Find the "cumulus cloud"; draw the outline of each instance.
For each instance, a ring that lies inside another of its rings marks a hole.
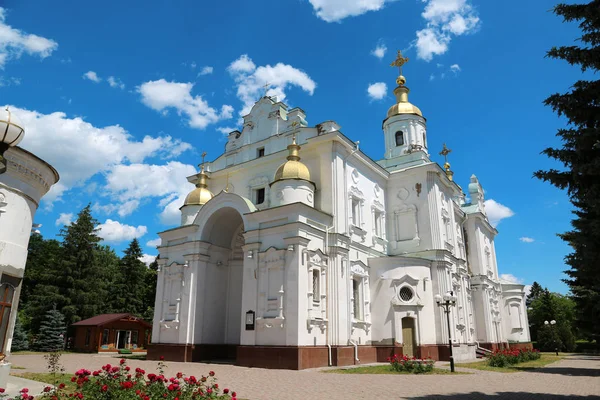
[[[519,238],[520,241],[524,243],[531,243],[535,242],[535,239],[528,237],[523,237]]]
[[[500,279],[513,283],[522,284],[524,280],[515,276],[512,274],[500,274]]]
[[[217,122],[223,119],[231,118],[231,113],[232,107],[228,105],[224,105],[220,113],[199,95],[194,96],[191,94],[194,84],[190,82],[169,82],[164,79],[153,81],[149,81],[144,83],[137,88],[145,105],[159,112],[166,113],[170,109],[175,109],[178,115],[186,115],[188,124],[191,128],[204,129],[209,125]]]
[[[151,240],[146,243],[146,246],[151,247],[156,247],[160,245],[161,244],[161,240],[160,238],[156,238],[156,239]]]
[[[376,11],[382,9],[385,4],[396,0],[308,0],[319,18],[327,22],[339,22],[345,18],[360,15],[370,11]]]
[[[194,166],[175,161],[171,161],[164,165],[156,165],[144,164],[116,165],[106,174],[106,190],[118,201],[122,203],[133,200],[141,200],[147,198],[158,200],[158,205],[162,210],[159,216],[162,223],[169,225],[174,225],[180,222],[180,213],[179,209],[183,204],[185,198],[189,192],[193,190],[193,186],[187,181],[187,177],[197,173]]]
[[[415,42],[418,58],[428,61],[432,60],[434,56],[444,54],[448,49],[449,44],[454,37],[474,32],[480,26],[480,20],[476,12],[469,2],[469,0],[424,0],[426,5],[422,15],[426,22],[426,27],[416,32],[417,37]]]
[[[89,71],[84,74],[83,73],[83,78],[94,82],[97,83],[101,82],[102,79],[98,76],[96,72],[92,71]]]
[[[248,55],[243,55],[231,63],[227,69],[236,82],[238,98],[243,102],[244,106],[240,113],[242,116],[248,114],[252,106],[260,97],[266,83],[270,84],[270,88],[267,92],[267,96],[277,96],[279,101],[284,101],[286,97],[285,91],[291,86],[295,86],[299,87],[311,95],[313,94],[317,84],[304,72],[287,64],[279,63],[273,66],[269,65],[257,67]]]
[[[123,89],[125,88],[125,84],[118,78],[112,77],[114,76],[109,76],[107,79],[108,82],[111,87],[116,88]]]
[[[121,222],[107,219],[106,222],[98,226],[98,236],[108,243],[119,243],[125,241],[129,241],[141,237],[147,233],[147,227],[142,225],[136,227],[120,223]]]
[[[454,64],[450,66],[450,70],[455,73],[457,73],[461,71],[461,69],[459,65],[458,64]]]
[[[212,66],[206,66],[202,68],[202,69],[198,74],[198,76],[208,75],[213,73],[213,69],[214,70]]]
[[[13,59],[19,59],[23,53],[38,56],[43,59],[51,55],[58,47],[58,43],[53,40],[32,34],[25,33],[6,24],[6,17],[7,13],[5,8],[0,7],[0,68],[4,68],[7,61]]]
[[[386,48],[385,44],[378,44],[374,50],[372,50],[371,54],[380,59],[382,59],[385,55],[387,51],[387,46]]]
[[[44,198],[45,202],[51,203],[72,187],[83,184],[93,176],[124,162],[141,162],[152,156],[160,156],[166,159],[173,158],[190,149],[191,145],[168,136],[153,137],[147,136],[138,141],[119,125],[97,127],[79,117],[69,118],[63,111],[46,114],[11,106],[12,112],[19,117],[26,127],[27,140],[23,141],[21,146],[37,155],[55,167],[61,175],[61,179]]]
[[[367,91],[369,96],[371,100],[380,100],[386,97],[387,93],[387,87],[386,83],[382,82],[378,82],[369,85]]]
[[[55,225],[57,226],[64,225],[70,225],[73,221],[74,217],[74,213],[60,213],[59,218],[55,221]]]
[[[484,204],[487,216],[489,221],[492,226],[497,227],[502,220],[513,216],[514,212],[509,208],[499,203],[492,199],[488,199],[490,200],[486,200]]]
[[[144,254],[138,259],[143,262],[148,266],[153,262],[154,262],[157,256],[155,255]]]

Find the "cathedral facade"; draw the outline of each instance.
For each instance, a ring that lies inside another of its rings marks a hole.
[[[156,304],[149,358],[182,361],[198,361],[228,358],[243,366],[296,369],[383,361],[393,353],[447,361],[451,342],[455,360],[470,359],[488,349],[529,346],[530,338],[526,312],[524,286],[500,280],[494,244],[497,231],[487,220],[482,186],[473,174],[466,193],[455,183],[448,162],[442,167],[429,159],[426,120],[419,109],[408,101],[409,90],[403,76],[397,77],[396,100],[383,121],[384,159],[374,162],[330,120],[310,127],[301,108],[290,108],[273,97],[263,96],[244,118],[243,129],[229,133],[224,153],[211,162],[203,163],[200,173],[187,179],[196,186],[181,206],[181,226],[159,233],[161,239]],[[448,316],[436,302],[436,295],[451,295],[455,302]]]

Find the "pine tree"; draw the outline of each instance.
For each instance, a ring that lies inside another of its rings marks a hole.
[[[62,309],[68,326],[80,320],[89,318],[102,312],[106,298],[105,287],[101,282],[102,270],[97,260],[100,238],[97,234],[98,223],[91,214],[91,208],[89,204],[78,214],[77,220],[61,230],[60,234],[63,238],[62,247],[62,281],[58,291],[66,297],[67,303]]]
[[[146,271],[145,278],[145,290],[144,305],[143,307],[145,311],[142,315],[142,318],[147,321],[152,321],[154,316],[154,311],[156,291],[158,268],[158,256],[152,263],[151,263]]]
[[[577,325],[591,337],[600,338],[600,269],[596,266],[600,256],[600,174],[600,80],[581,80],[576,82],[568,93],[551,95],[545,102],[559,115],[567,118],[568,126],[558,131],[557,135],[563,143],[561,148],[548,148],[542,153],[564,164],[564,170],[551,169],[546,171],[537,171],[534,176],[567,191],[571,201],[575,208],[571,231],[558,235],[573,248],[573,252],[564,259],[571,269],[565,271],[569,278],[564,281],[569,285],[577,306]],[[600,70],[600,0],[596,0],[583,4],[558,4],[554,9],[554,13],[563,17],[565,22],[577,21],[582,32],[579,46],[568,46],[554,47],[547,53],[548,57],[567,61],[570,65],[577,65],[581,70],[596,73]]]
[[[17,316],[14,329],[11,347],[12,352],[28,350],[29,348],[29,342],[27,334],[23,328],[22,324],[21,324],[19,316]]]
[[[118,278],[115,287],[117,288],[115,302],[119,312],[128,312],[138,316],[145,312],[144,303],[146,288],[145,276],[148,268],[140,259],[143,255],[142,250],[137,239],[133,239],[125,251],[120,263]]]
[[[534,281],[531,287],[530,292],[526,299],[526,305],[529,307],[531,303],[539,297],[543,293],[543,289],[541,285],[538,282]]]
[[[35,343],[36,350],[46,352],[52,352],[64,349],[64,339],[66,331],[64,316],[54,307],[49,311],[47,312],[45,317],[41,324],[40,331],[37,341]]]

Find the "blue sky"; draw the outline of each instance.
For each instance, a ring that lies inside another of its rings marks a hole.
[[[555,234],[570,229],[570,205],[565,193],[532,178],[533,171],[557,165],[539,153],[546,147],[559,144],[554,132],[565,123],[541,103],[549,94],[565,91],[582,74],[565,63],[543,57],[552,45],[572,44],[579,33],[574,24],[564,24],[549,11],[556,1],[412,0],[264,0],[253,2],[138,1],[64,2],[0,0],[0,95],[26,125],[26,135],[21,145],[57,167],[63,178],[44,201],[36,217],[45,237],[53,237],[76,212],[90,202],[109,244],[121,251],[133,237],[138,237],[148,255],[157,254],[153,244],[158,232],[176,225],[181,197],[193,188],[184,178],[194,173],[203,150],[213,159],[224,151],[224,133],[237,126],[240,114],[263,93],[261,87],[267,80],[273,84],[269,92],[284,97],[287,104],[304,108],[310,125],[332,119],[337,121],[346,135],[361,142],[361,149],[374,159],[381,159],[384,149],[381,122],[393,100],[396,71],[388,66],[399,48],[411,59],[404,70],[412,102],[420,107],[428,121],[428,141],[433,160],[442,161],[438,153],[445,141],[453,151],[449,157],[457,182],[466,189],[470,175],[475,173],[485,188],[489,214],[498,221],[497,254],[501,272],[527,284],[536,280],[554,291],[566,292],[563,258],[570,250]]]

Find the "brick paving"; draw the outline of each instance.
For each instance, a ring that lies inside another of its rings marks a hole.
[[[557,400],[600,400],[600,356],[572,355],[558,362],[531,372],[504,373],[470,370],[471,375],[370,375],[326,374],[316,370],[291,371],[249,368],[218,364],[168,362],[167,374],[174,374],[179,371],[185,374],[199,376],[211,370],[215,371],[220,387],[237,391],[239,398],[254,400],[357,399],[424,399],[457,400],[475,399],[494,400],[548,399]],[[118,364],[118,358],[102,355],[67,354],[62,357],[62,363],[69,373],[81,368],[95,369],[107,363]],[[41,355],[13,355],[10,360],[15,365],[26,369],[12,372],[45,372],[45,361]],[[151,361],[129,360],[128,364],[133,367],[140,367],[151,373],[155,368],[156,362]]]

